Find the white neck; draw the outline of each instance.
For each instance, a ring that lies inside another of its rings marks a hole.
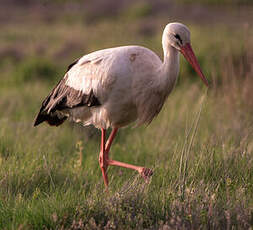
[[[163,42],[164,60],[162,65],[159,71],[159,89],[166,94],[166,96],[171,92],[176,82],[179,71],[179,51],[173,47],[169,45],[165,44],[168,43],[163,41]]]

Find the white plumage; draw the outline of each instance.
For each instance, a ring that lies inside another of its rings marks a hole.
[[[88,95],[91,88],[103,106],[97,107],[90,107],[88,113],[87,108],[82,108],[70,109],[71,117],[80,121],[86,125],[92,124],[99,128],[120,127],[127,125],[129,123],[138,119],[139,123],[150,121],[150,112],[146,115],[144,107],[149,106],[156,108],[162,102],[157,98],[151,103],[149,95],[159,93],[156,84],[154,77],[159,75],[160,70],[156,67],[163,64],[158,56],[150,50],[139,46],[123,46],[99,51],[92,53],[81,58],[68,72],[66,84],[67,85]],[[144,83],[149,87],[142,88]]]
[[[190,45],[190,33],[187,27],[179,23],[170,23],[165,28],[163,35],[162,42],[164,53],[164,62],[152,51],[144,47],[138,46],[125,46],[97,51],[84,56],[72,64],[63,78],[43,102],[41,109],[35,120],[35,126],[46,120],[51,125],[58,126],[68,117],[85,125],[93,125],[102,130],[101,147],[100,158],[99,158],[105,184],[107,187],[108,183],[106,171],[108,165],[116,165],[137,170],[145,179],[153,173],[150,169],[131,165],[115,161],[109,159],[109,153],[110,147],[118,128],[125,126],[132,122],[136,121],[137,125],[145,123],[150,123],[155,116],[159,113],[167,97],[175,85],[179,70],[179,52],[181,52],[193,67],[202,79],[206,85],[209,85],[201,70]],[[105,132],[110,126],[113,130],[106,144],[105,143]]]

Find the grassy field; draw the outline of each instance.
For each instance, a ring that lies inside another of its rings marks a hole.
[[[163,27],[171,20],[164,13],[158,14],[143,3],[124,8],[124,13],[117,16],[91,19],[91,15],[83,14],[73,6],[72,12],[61,10],[46,13],[39,8],[25,9],[13,8],[10,18],[1,24],[0,43],[0,66],[1,70],[0,83],[0,229],[251,229],[253,224],[253,29],[248,20],[234,24],[225,24],[220,21],[211,24],[199,23],[193,18],[189,18],[189,22],[181,21],[189,26],[192,32],[192,45],[206,75],[214,83],[208,92],[189,65],[182,58],[179,81],[160,114],[150,125],[136,128],[128,127],[120,131],[112,148],[111,154],[113,159],[154,168],[154,174],[148,184],[134,172],[125,169],[114,167],[109,168],[110,191],[105,192],[98,159],[100,137],[99,131],[90,127],[86,128],[67,122],[55,129],[44,124],[35,129],[31,126],[42,101],[65,71],[68,64],[78,57],[97,49],[121,45],[134,44],[147,46],[162,56],[161,37]]]

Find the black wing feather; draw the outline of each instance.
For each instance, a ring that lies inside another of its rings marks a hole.
[[[45,121],[50,125],[57,126],[63,123],[67,118],[67,117],[57,112],[65,109],[69,109],[81,106],[88,106],[88,107],[101,105],[97,97],[94,94],[92,89],[88,95],[85,95],[82,91],[76,90],[69,86],[65,84],[68,77],[66,73],[64,78],[60,81],[52,91],[45,99],[43,102],[39,112],[36,117],[34,123],[34,127]],[[75,64],[73,64],[69,66],[69,70],[70,68]],[[77,60],[75,63],[76,64]]]

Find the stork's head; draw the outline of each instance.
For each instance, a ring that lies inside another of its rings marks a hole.
[[[163,44],[166,48],[166,46],[171,46],[173,47],[182,53],[188,62],[189,62],[200,77],[207,86],[209,85],[208,81],[202,72],[202,71],[195,55],[191,47],[190,40],[190,32],[188,28],[184,25],[180,23],[170,23],[165,27],[162,39]]]

